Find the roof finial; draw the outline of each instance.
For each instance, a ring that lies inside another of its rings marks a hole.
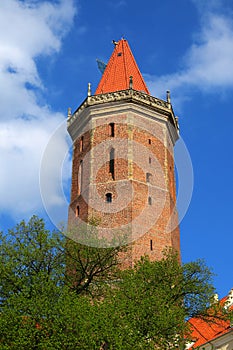
[[[88,97],[92,96],[91,95],[91,83],[88,83]]]
[[[171,91],[167,90],[167,103],[169,104],[169,108],[171,108],[171,103],[170,92]]]
[[[70,117],[72,115],[70,106],[68,109],[68,117]]]
[[[129,79],[129,89],[132,89],[133,87],[133,76],[130,76]]]

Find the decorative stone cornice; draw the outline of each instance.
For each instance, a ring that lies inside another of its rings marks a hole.
[[[126,101],[124,102],[138,103],[145,106],[163,113],[168,116],[173,125],[177,131],[179,130],[178,121],[174,114],[170,101],[165,101],[152,96],[140,91],[132,89],[127,89],[129,90],[124,90],[102,94],[88,96],[84,101],[73,114],[68,114],[68,118],[67,122],[69,127],[84,109],[90,106],[113,102]]]

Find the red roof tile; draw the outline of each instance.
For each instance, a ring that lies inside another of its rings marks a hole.
[[[149,92],[141,74],[127,41],[125,39],[121,39],[118,43],[115,44],[115,48],[105,70],[97,88],[95,94],[99,94],[117,91],[129,89],[129,84],[130,76],[134,77],[133,78],[133,89],[146,92],[148,95]]]

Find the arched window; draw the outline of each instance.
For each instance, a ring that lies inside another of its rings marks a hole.
[[[113,202],[112,201],[112,193],[106,193],[105,198],[106,198],[106,202],[109,203]]]
[[[148,197],[148,204],[151,205],[152,205],[152,198],[150,197]]]
[[[80,208],[78,205],[76,208],[76,214],[75,212],[77,218],[78,217],[80,216]]]

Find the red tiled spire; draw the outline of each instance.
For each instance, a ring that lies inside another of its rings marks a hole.
[[[105,70],[97,88],[95,94],[99,94],[129,89],[130,76],[132,76],[132,88],[136,90],[143,91],[149,94],[149,92],[142,76],[132,53],[129,46],[127,41],[124,39],[122,39],[115,44],[115,48]]]

